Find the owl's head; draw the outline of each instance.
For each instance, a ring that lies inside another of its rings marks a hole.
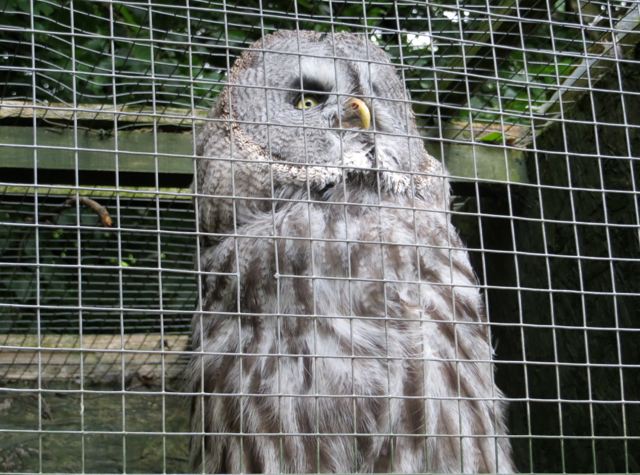
[[[239,125],[243,133],[275,159],[291,162],[324,165],[340,165],[345,154],[353,150],[366,151],[371,167],[403,171],[416,171],[424,158],[424,149],[416,128],[410,102],[394,67],[387,56],[379,47],[365,39],[347,33],[325,34],[308,31],[280,31],[263,38],[250,47],[233,66],[229,77],[230,86],[222,91],[220,111]]]

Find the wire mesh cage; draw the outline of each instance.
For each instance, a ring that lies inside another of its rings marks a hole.
[[[640,279],[640,220],[637,149],[640,144],[640,13],[637,1],[541,0],[396,1],[129,1],[7,0],[2,3],[0,33],[0,471],[16,473],[177,473],[189,471],[189,440],[208,431],[204,413],[190,415],[184,391],[194,396],[217,393],[206,385],[189,389],[183,379],[191,359],[208,351],[192,343],[190,330],[210,317],[206,303],[224,298],[206,286],[207,275],[242,278],[243,269],[202,268],[201,261],[213,239],[244,237],[236,230],[223,236],[205,228],[196,209],[204,193],[191,186],[198,168],[198,130],[221,119],[207,116],[228,83],[231,66],[260,39],[279,30],[319,32],[332,39],[346,31],[387,53],[409,95],[417,130],[426,150],[447,168],[452,192],[446,212],[465,245],[449,244],[450,251],[466,247],[482,298],[494,348],[495,386],[503,391],[513,462],[518,471],[551,473],[640,472],[640,357],[638,348]],[[349,472],[372,471],[357,455],[370,436],[384,436],[392,442],[383,458],[402,461],[401,436],[430,440],[437,436],[424,424],[409,435],[401,429],[366,434],[353,411],[353,429],[345,435],[355,460]],[[287,440],[296,438],[281,425],[265,432],[279,441],[280,472],[289,472]],[[244,441],[252,432],[240,424],[219,437]],[[310,472],[328,472],[318,444]],[[241,334],[244,320],[260,314],[261,308],[234,313]],[[236,348],[233,360],[248,366],[250,352]],[[264,465],[218,472],[268,472]],[[312,312],[297,318],[315,317],[320,326],[333,317]],[[315,441],[326,435],[318,426],[304,436]],[[268,350],[274,359],[299,357]],[[314,364],[332,356],[313,352]],[[321,277],[315,271],[301,276],[313,282]],[[257,393],[248,386],[235,400]],[[399,278],[381,277],[385,289]],[[355,392],[332,398],[355,401]],[[462,446],[462,432],[448,434]],[[391,390],[378,397],[391,405]],[[229,407],[229,420],[244,417]],[[367,243],[335,238],[349,246]],[[426,174],[406,171],[412,181]],[[282,402],[293,395],[272,392]],[[284,198],[274,190],[264,199]],[[308,204],[314,198],[286,198]],[[188,421],[203,418],[198,430]],[[368,280],[349,274],[348,282]],[[390,463],[384,471],[403,471]],[[462,463],[458,472],[474,471]]]

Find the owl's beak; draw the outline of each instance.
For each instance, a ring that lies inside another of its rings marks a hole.
[[[343,127],[356,127],[360,126],[367,130],[369,130],[371,119],[371,115],[370,110],[363,100],[356,98],[350,98],[346,104],[345,111],[342,118]]]

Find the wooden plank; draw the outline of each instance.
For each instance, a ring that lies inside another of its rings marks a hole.
[[[39,119],[45,119],[54,123],[69,123],[75,120],[97,122],[101,121],[114,123],[117,118],[118,123],[133,123],[145,125],[157,124],[191,127],[192,122],[201,126],[209,111],[201,109],[192,110],[187,108],[166,108],[158,107],[154,115],[153,108],[146,106],[142,107],[138,105],[126,105],[116,106],[105,104],[78,104],[76,108],[71,105],[63,103],[36,103],[25,101],[17,101],[5,100],[0,102],[0,119],[32,119],[34,116]]]
[[[156,177],[161,188],[188,188],[192,180],[194,167],[193,149],[193,136],[189,133],[180,132],[154,133],[151,128],[103,133],[95,129],[78,131],[76,146],[74,130],[70,128],[65,129],[38,127],[34,141],[33,127],[2,126],[0,130],[0,180],[6,183],[32,184],[37,170],[37,184],[76,185],[76,153],[79,186],[115,186],[156,187]],[[154,142],[160,154],[154,155]],[[118,149],[116,153],[116,140],[114,133],[118,136]]]
[[[464,196],[468,194],[468,187],[457,187],[455,181],[459,184],[466,182],[465,178],[484,181],[502,181],[512,183],[529,183],[525,159],[526,148],[530,143],[531,138],[530,127],[505,124],[504,128],[499,124],[490,124],[475,122],[472,129],[470,122],[450,121],[443,130],[443,143],[441,148],[434,140],[426,141],[427,150],[434,156],[443,161],[451,177],[454,194]]]
[[[116,185],[116,161],[119,169],[118,182],[120,186],[151,186],[155,184],[157,156],[157,171],[160,187],[189,188],[193,175],[193,136],[188,133],[156,133],[159,155],[153,155],[154,135],[151,129],[147,128],[137,131],[118,131],[118,150],[116,159],[115,136],[83,131],[78,133],[78,148],[74,147],[74,133],[72,129],[37,128],[36,134],[37,152],[33,148],[33,127],[0,126],[0,167],[2,171],[1,181],[26,184],[34,182],[34,153],[37,158],[38,183],[43,184],[75,184],[76,154],[81,185]],[[502,164],[492,168],[489,164],[504,163],[504,152],[496,147],[483,146],[481,141],[486,135],[497,131],[496,126],[478,123],[474,125],[473,139],[477,141],[473,146],[485,157],[479,164],[483,171],[477,177],[498,180],[507,179]],[[474,177],[472,151],[468,145],[457,145],[446,146],[445,156],[447,165],[454,177]],[[446,139],[471,141],[471,135],[468,130],[469,124],[459,122],[448,127],[445,134]],[[504,134],[507,139],[517,138],[520,142],[523,137],[523,127],[509,126]],[[469,157],[468,163],[461,168],[458,163],[462,164],[465,152]],[[448,152],[452,148],[456,150],[456,156],[453,160]],[[441,159],[438,147],[430,146],[436,151],[435,156]],[[520,173],[515,181],[524,181]],[[494,169],[498,171],[495,176],[490,172]],[[512,173],[510,177],[513,182],[516,175]]]
[[[144,334],[104,335],[83,335],[81,341],[79,335],[42,335],[39,341],[37,335],[0,334],[0,380],[19,381],[34,381],[40,378],[45,381],[83,380],[94,382],[108,382],[120,379],[137,373],[142,379],[153,380],[164,377],[168,379],[179,377],[184,370],[188,357],[183,352],[188,350],[189,335],[166,335],[162,341],[160,335]],[[164,359],[164,374],[161,368]]]
[[[158,161],[158,172],[163,173],[193,173],[193,160],[190,156],[193,152],[193,136],[189,133],[158,133],[154,135],[150,128],[136,131],[117,131],[113,133],[103,134],[93,130],[89,131],[78,130],[76,147],[74,129],[57,129],[42,127],[37,127],[35,139],[32,127],[10,127],[0,127],[1,158],[0,165],[4,168],[33,168],[37,160],[37,169],[75,169],[75,157],[77,149],[78,170],[115,172],[117,168],[124,172],[156,173],[156,156]],[[154,137],[161,153],[154,156]],[[115,134],[117,134],[117,152]]]

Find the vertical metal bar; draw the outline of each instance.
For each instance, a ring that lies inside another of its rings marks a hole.
[[[37,409],[38,411],[38,469],[41,474],[43,470],[43,433],[42,412],[43,406],[42,397],[42,338],[41,315],[41,296],[40,283],[41,279],[40,268],[41,263],[40,252],[40,238],[39,234],[40,224],[40,219],[38,210],[39,206],[39,189],[36,185],[34,188],[34,223],[35,251],[36,265],[35,269],[36,291],[36,309],[37,353],[38,377],[37,381],[38,395]],[[31,70],[28,72],[31,79],[31,90],[33,110],[32,118],[33,136],[33,170],[34,184],[39,184],[38,169],[38,151],[37,147],[38,141],[37,127],[38,123],[35,107],[37,103],[37,77],[35,27],[35,0],[30,0],[29,5],[29,19],[31,32],[30,37],[31,63]]]
[[[158,148],[158,132],[157,95],[156,84],[158,79],[156,75],[156,60],[153,17],[154,13],[154,5],[152,0],[148,0],[149,38],[152,102],[153,124],[153,147],[154,153],[155,187],[156,234],[158,285],[158,304],[160,323],[160,347],[161,375],[160,379],[161,391],[162,429],[162,459],[163,473],[167,473],[167,451],[166,428],[166,395],[165,376],[166,372],[165,361],[165,324],[164,319],[163,260],[161,232],[162,230],[160,210],[160,194]]]
[[[197,326],[200,337],[198,366],[199,372],[199,386],[191,389],[199,391],[200,410],[198,415],[194,411],[190,418],[200,417],[200,445],[201,465],[200,473],[205,474],[207,469],[206,464],[206,417],[207,413],[205,406],[209,400],[205,398],[205,377],[204,322],[203,275],[201,263],[202,247],[202,228],[200,224],[200,196],[202,192],[198,187],[198,179],[193,179],[194,208],[196,235],[196,246],[195,265],[197,272],[197,300],[196,304]],[[193,37],[191,11],[191,0],[187,0],[186,8],[187,12],[186,30],[189,49],[189,77],[192,99],[194,87],[193,56]],[[192,125],[193,137],[193,149],[194,157],[197,153],[195,125]],[[193,159],[194,177],[197,177],[198,159]],[[227,71],[229,70],[229,51],[227,47],[226,51]],[[233,162],[231,162],[231,179],[233,183]],[[192,324],[192,330],[196,331],[196,324]],[[228,47],[228,37],[225,33],[225,39]],[[232,156],[232,150],[230,144],[230,159]],[[193,430],[193,421],[190,429]],[[234,204],[234,216],[235,214],[235,202]]]
[[[198,390],[200,394],[191,398],[198,397],[200,401],[200,414],[196,413],[194,405],[191,414],[191,426],[189,430],[193,431],[193,418],[200,417],[201,437],[200,441],[201,459],[201,473],[205,473],[207,469],[205,462],[206,457],[205,452],[206,445],[205,440],[205,418],[206,414],[205,407],[206,401],[204,397],[204,346],[203,341],[204,333],[203,310],[203,273],[201,263],[201,236],[203,232],[200,222],[200,201],[199,196],[202,192],[199,188],[198,179],[193,179],[191,191],[194,209],[195,229],[194,239],[195,247],[194,265],[196,273],[196,300],[194,321],[197,317],[197,325],[200,336],[199,361],[199,371],[200,383],[199,388],[191,388],[192,392]],[[191,112],[192,154],[194,158],[192,161],[193,176],[197,177],[198,168],[197,149],[197,135],[196,120],[194,76],[191,5],[189,0],[185,4],[188,62],[189,95]],[[196,330],[196,324],[191,323],[192,332]],[[195,357],[196,353],[192,348],[191,358]]]
[[[562,473],[566,473],[565,448],[565,441],[563,421],[563,411],[559,360],[555,310],[554,309],[553,289],[547,232],[545,224],[545,208],[542,190],[542,180],[540,171],[539,154],[537,142],[537,135],[534,131],[534,126],[532,126],[532,150],[536,189],[541,220],[540,224],[543,244],[543,251],[545,262],[546,277],[548,285],[549,307],[552,330],[554,363],[555,363],[555,382],[557,391],[558,407],[558,417]],[[527,99],[529,104],[528,111],[530,124],[534,124],[533,103],[530,74],[528,68],[527,52],[524,35],[522,28],[522,22],[519,20],[518,25],[520,32],[523,51],[523,68],[527,84],[526,87]],[[517,6],[518,18],[522,17],[519,6]],[[533,470],[533,466],[530,460],[530,469]]]
[[[563,95],[562,89],[559,89],[560,123],[563,139],[565,163],[567,170],[567,180],[571,213],[574,243],[576,247],[576,251],[579,281],[579,285],[584,332],[583,330],[584,339],[587,377],[587,392],[589,400],[589,411],[592,446],[593,466],[593,470],[597,472],[597,466],[595,440],[594,418],[592,398],[591,365],[587,327],[588,327],[587,316],[587,311],[584,286],[584,279],[582,267],[580,240],[577,224],[576,209],[574,195],[574,188],[571,169],[570,152],[568,145],[568,136],[566,128],[568,121],[565,115]],[[559,71],[558,64],[558,53],[556,47],[556,40],[554,30],[554,26],[551,15],[549,13],[550,25],[550,38],[553,49],[556,80],[557,85],[563,84]],[[578,2],[579,9],[581,7],[580,2]]]
[[[589,93],[594,127],[594,133],[601,191],[603,214],[604,219],[612,294],[613,312],[615,324],[616,348],[616,354],[619,366],[620,398],[625,451],[625,466],[627,473],[629,469],[628,450],[625,399],[624,392],[623,363],[620,336],[620,332],[616,277],[614,262],[615,258],[612,249],[612,241],[609,223],[609,208],[607,204],[606,185],[601,154],[602,153],[597,125],[598,121],[593,90],[597,82],[591,79],[591,69],[587,69]],[[614,56],[615,64],[615,72],[618,79],[620,90],[616,91],[620,96],[624,125],[626,143],[630,144],[629,132],[623,92],[622,73],[620,66],[619,49],[616,44],[616,34],[611,24],[611,37],[612,45],[611,50]],[[608,1],[606,5],[608,15],[610,19],[614,18],[611,5]],[[636,185],[633,179],[633,164],[631,160],[631,182],[634,190]],[[584,28],[582,31],[583,39],[586,43]],[[597,464],[593,470],[598,471]],[[634,200],[636,207],[638,200]],[[594,428],[594,437],[597,435]],[[632,150],[627,148],[628,153]],[[596,452],[594,448],[594,457]]]
[[[119,305],[120,345],[121,350],[125,349],[125,335],[124,290],[122,244],[122,224],[120,219],[122,212],[120,197],[120,169],[118,121],[119,117],[117,113],[118,109],[116,71],[115,15],[113,9],[113,3],[109,3],[109,29],[110,37],[109,44],[111,56],[111,81],[113,94],[112,101],[114,109],[113,121],[114,139],[114,175],[116,195],[116,213],[118,217],[116,234],[117,244],[118,301]],[[120,356],[121,373],[120,378],[121,397],[120,398],[122,439],[121,437],[122,450],[123,470],[126,470],[126,439],[125,434],[127,425],[126,420],[126,366],[125,354],[123,350]],[[80,241],[77,246],[80,250]]]
[[[76,45],[75,38],[76,34],[75,17],[76,13],[74,0],[69,1],[69,7],[71,38],[71,59],[72,91],[73,97],[72,104],[74,109],[73,120],[74,162],[75,204],[76,210],[76,237],[78,245],[77,263],[78,269],[78,301],[79,313],[78,317],[79,327],[79,336],[78,345],[80,349],[84,349],[84,325],[82,279],[82,236],[80,227],[81,221],[81,210],[79,200],[79,192],[78,188],[80,184],[79,171],[78,142],[78,130],[77,113],[74,112],[78,107],[77,98],[78,94],[77,87],[77,79]],[[84,359],[80,358],[80,382],[81,448],[81,469],[84,474],[86,465],[86,438],[85,415],[85,378]]]

